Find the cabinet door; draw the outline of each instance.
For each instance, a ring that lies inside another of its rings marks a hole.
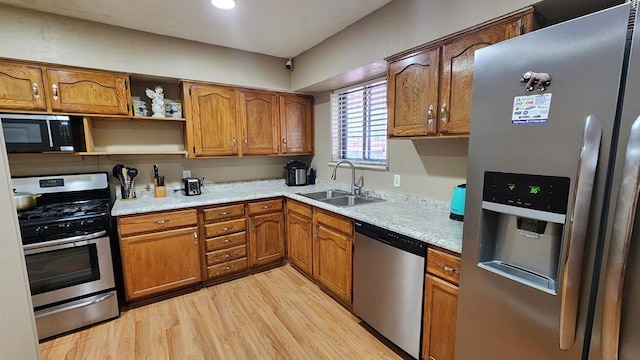
[[[242,91],[240,94],[240,109],[242,129],[242,155],[267,155],[278,154],[279,136],[278,130],[279,126],[277,95],[273,93],[254,91]]]
[[[317,224],[315,228],[315,240],[313,252],[313,275],[316,280],[335,295],[351,305],[352,301],[352,237],[322,224]]]
[[[7,62],[0,62],[0,108],[4,109],[19,110],[46,110],[46,105],[42,72],[41,68],[37,67],[11,63]]]
[[[423,359],[449,360],[453,360],[457,312],[458,291],[458,287],[431,275],[426,275],[425,296],[424,324],[423,335]]]
[[[281,154],[313,154],[313,132],[312,99],[311,97],[295,95],[279,95],[280,119],[280,128],[282,139]]]
[[[442,71],[440,81],[440,99],[437,114],[439,132],[443,134],[455,135],[468,134],[470,130],[474,54],[476,50],[497,43],[515,35],[513,28],[517,27],[518,21],[499,24],[467,34],[442,46]]]
[[[389,136],[409,136],[432,135],[436,134],[436,121],[437,117],[439,48],[435,48],[389,64],[387,81],[388,127]]]
[[[129,114],[128,100],[130,97],[128,87],[128,77],[124,75],[109,73],[87,71],[47,69],[46,72],[48,80],[48,93],[52,111],[95,114],[118,114],[125,115]]]
[[[188,228],[121,238],[122,262],[124,273],[126,300],[134,300],[197,283],[201,280],[200,257],[197,233],[197,227]]]
[[[286,234],[287,238],[288,254],[290,261],[300,269],[310,275],[312,274],[312,226],[311,219],[290,211],[287,214],[287,221]]]
[[[238,155],[238,145],[237,96],[235,90],[230,88],[215,86],[196,86],[191,88],[192,123],[193,127],[194,142],[195,152],[196,156],[213,156]]]
[[[250,266],[257,266],[281,260],[284,256],[284,214],[281,212],[258,215],[250,217],[251,226],[249,239],[250,249]]]

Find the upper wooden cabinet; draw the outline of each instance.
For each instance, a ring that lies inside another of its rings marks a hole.
[[[127,75],[93,71],[66,70],[48,69],[46,71],[48,81],[51,110],[57,112],[124,115],[129,114],[129,101],[130,97],[128,84],[129,80]]]
[[[189,157],[237,156],[256,155],[293,155],[313,153],[313,121],[312,114],[313,98],[309,96],[277,93],[273,91],[248,89],[219,85],[183,82],[183,97],[186,121],[186,140]]]
[[[533,24],[533,13],[530,8],[519,13],[502,18],[464,32],[434,42],[414,51],[390,59],[388,70],[388,133],[390,137],[418,137],[423,136],[446,137],[467,137],[470,130],[474,54],[476,50],[519,35],[531,31]]]
[[[239,92],[240,102],[240,115],[242,134],[242,155],[274,155],[279,153],[279,119],[278,98],[276,94],[271,92],[259,91],[243,90]]]
[[[437,48],[422,52],[401,60],[389,64],[388,75],[388,119],[390,136],[402,136],[435,135],[437,130],[435,120],[438,97],[439,49]]]
[[[313,105],[313,98],[308,96],[289,94],[279,94],[280,120],[280,132],[282,144],[281,149],[281,154],[312,154],[314,149],[313,144],[313,119],[312,115]]]
[[[45,85],[43,80],[42,69],[38,67],[12,63],[8,62],[0,62],[0,108],[14,110],[46,110],[45,92]]]
[[[238,124],[237,95],[235,89],[223,86],[188,84],[185,87],[185,102],[187,126],[187,142],[189,154],[196,157],[207,156],[213,156],[238,155]]]
[[[0,61],[0,109],[33,111],[37,110],[67,113],[110,115],[128,115],[130,94],[129,85],[129,78],[127,74],[88,70],[46,67],[17,62]]]

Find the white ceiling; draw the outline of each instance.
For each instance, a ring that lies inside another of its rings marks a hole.
[[[209,0],[0,0],[4,4],[72,17],[144,31],[285,58],[293,57],[318,44],[391,1],[392,0],[236,0],[236,7],[232,10],[222,10],[212,7]]]

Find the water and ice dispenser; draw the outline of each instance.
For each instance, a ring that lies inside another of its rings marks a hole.
[[[495,172],[485,172],[482,199],[482,217],[478,261],[478,266],[485,269],[519,282],[552,294],[556,294],[563,235],[567,217],[567,207],[569,192],[570,178],[562,177],[522,174]]]

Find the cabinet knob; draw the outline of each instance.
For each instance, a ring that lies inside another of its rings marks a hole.
[[[283,143],[285,146],[286,148],[287,143],[287,139],[285,136],[283,139]]]
[[[441,117],[441,120],[444,124],[447,120],[446,113],[446,109],[447,107],[446,103],[443,103],[441,109],[440,113]]]
[[[53,99],[56,100],[58,99],[58,86],[54,83],[52,86]]]
[[[169,219],[160,219],[162,220],[157,220],[153,222],[156,224],[161,225],[169,222],[171,220]]]
[[[32,87],[33,91],[33,95],[34,99],[39,99],[40,95],[39,97],[38,85],[37,82],[33,82]]]
[[[261,207],[263,208],[261,209],[268,209],[272,207],[272,205],[265,205]]]
[[[428,124],[431,125],[433,121],[433,112],[434,108],[433,104],[430,104],[428,110]]]
[[[247,150],[248,144],[248,139],[245,135],[243,142],[245,150],[246,148]]]
[[[198,242],[198,233],[196,232],[193,233],[194,239],[194,244],[196,244],[197,246]]]
[[[237,143],[236,137],[232,137],[232,147],[235,148]]]

